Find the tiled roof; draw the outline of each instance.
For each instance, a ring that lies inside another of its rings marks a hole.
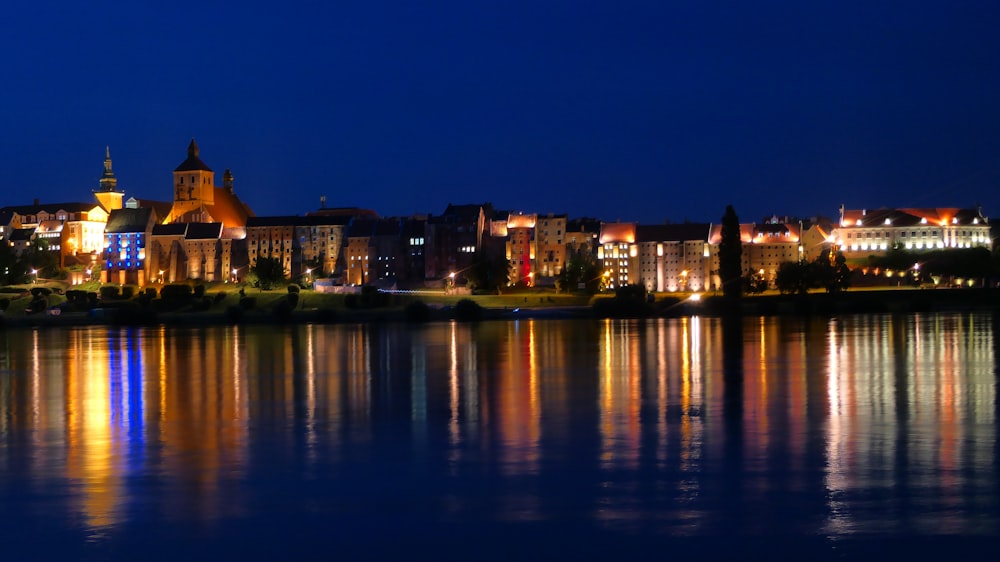
[[[60,211],[65,211],[71,213],[76,213],[89,212],[100,205],[93,203],[70,202],[68,203],[58,203],[33,205],[11,206],[0,208],[0,213],[7,212],[13,212],[22,215],[34,215],[44,211],[49,214],[54,214]]]
[[[600,243],[622,243],[620,242],[633,243],[636,239],[636,223],[602,223],[600,233]]]
[[[203,239],[220,239],[223,228],[223,224],[218,222],[212,223],[188,223],[185,238],[190,240]]]
[[[187,229],[187,223],[173,223],[164,225],[158,224],[153,226],[152,233],[153,236],[184,236]]]
[[[350,222],[351,218],[346,215],[308,215],[306,216],[279,216],[249,217],[246,225],[248,228],[255,227],[278,227],[287,226],[291,227],[312,226],[328,226],[345,225]]]
[[[680,224],[654,225],[637,225],[636,230],[636,242],[692,241],[707,241],[711,226],[707,223],[684,223]]]
[[[10,236],[10,241],[29,241],[36,230],[33,228],[20,228],[13,231]]]
[[[957,225],[988,224],[988,218],[984,217],[978,209],[964,208],[902,208],[896,209],[882,208],[871,210],[845,210],[840,226],[846,228],[852,227],[903,226],[911,226],[923,224],[938,225]]]
[[[153,209],[148,207],[144,208],[133,209],[125,208],[112,210],[109,216],[108,222],[105,228],[105,233],[128,233],[145,232],[147,228],[151,226]]]

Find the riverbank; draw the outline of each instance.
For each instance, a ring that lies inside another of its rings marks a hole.
[[[1000,311],[1000,289],[888,289],[848,291],[836,294],[814,293],[803,295],[766,294],[746,296],[736,301],[713,295],[695,297],[663,295],[646,302],[618,301],[611,297],[574,298],[473,296],[460,299],[434,300],[429,304],[418,297],[394,298],[379,306],[352,307],[339,300],[320,298],[312,292],[303,292],[294,307],[287,306],[288,295],[278,292],[255,294],[253,307],[246,307],[236,295],[225,295],[197,304],[169,307],[155,301],[143,304],[130,300],[102,302],[92,308],[78,309],[61,304],[31,315],[24,307],[0,315],[0,327],[46,327],[100,325],[172,325],[405,322],[545,318],[630,318],[741,315],[749,316],[802,315],[831,315],[865,313],[908,313],[975,310]]]

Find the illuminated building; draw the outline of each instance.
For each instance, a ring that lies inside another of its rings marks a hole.
[[[350,220],[348,216],[313,216],[285,216],[251,217],[247,223],[247,252],[250,265],[255,264],[259,258],[268,258],[280,260],[286,276],[291,278],[301,275],[308,269],[314,269],[317,275],[327,276],[333,273],[340,255],[345,229]]]
[[[30,229],[33,235],[46,240],[49,250],[59,255],[59,264],[65,266],[81,263],[90,264],[103,247],[103,236],[108,214],[100,205],[93,203],[71,203],[38,204],[0,208],[2,214],[10,213],[12,221],[16,221],[20,229]]]
[[[124,208],[111,211],[105,231],[104,267],[101,273],[101,280],[105,283],[114,283],[144,285],[150,280],[148,264],[146,258],[147,246],[156,218],[152,208]]]
[[[546,278],[551,278],[560,274],[565,266],[567,257],[567,215],[548,213],[537,218],[535,232],[535,270],[537,275]]]
[[[586,255],[596,260],[599,243],[599,236],[601,229],[601,221],[593,218],[583,218],[579,219],[566,220],[564,243],[567,262],[573,255]]]
[[[601,270],[606,276],[609,290],[622,286],[638,283],[638,249],[635,245],[636,239],[636,223],[602,223],[599,240],[598,254],[597,258]]]
[[[678,291],[702,291],[709,287],[710,273],[710,260],[706,259],[707,249],[707,239],[711,226],[706,223],[685,223],[673,225],[637,225],[636,230],[636,244],[638,248],[638,277],[635,282],[643,284],[649,292]]]
[[[751,223],[740,224],[740,232],[742,247],[742,271],[744,276],[755,274],[761,275],[772,287],[780,264],[786,262],[796,262],[802,259],[802,251],[800,242],[802,222],[784,222],[775,217],[761,224]],[[709,237],[709,250],[713,275],[713,285],[722,286],[717,275],[719,267],[718,251],[721,240],[721,225],[712,225]]]
[[[871,255],[884,255],[888,250],[896,248],[912,251],[991,247],[990,227],[988,218],[983,215],[981,209],[943,208],[885,208],[874,210],[845,210],[842,205],[839,224],[832,234],[832,239],[847,258],[866,258]]]
[[[169,211],[159,227],[152,232],[149,271],[164,271],[159,281],[173,281],[191,279],[201,279],[207,281],[226,281],[231,277],[231,270],[246,267],[247,263],[245,238],[247,222],[254,213],[235,195],[233,174],[227,169],[223,175],[223,187],[217,187],[214,181],[214,172],[201,160],[199,147],[192,138],[187,151],[187,158],[173,171],[174,199]],[[189,225],[182,229],[177,224]]]
[[[484,238],[493,238],[489,236],[490,222],[495,214],[491,203],[457,205],[449,204],[442,215],[428,217],[425,230],[424,260],[426,280],[448,278],[450,273],[454,273],[460,278],[464,276],[463,272],[471,266],[475,253],[483,248]],[[493,243],[503,239],[494,239],[487,242]]]
[[[510,276],[511,284],[533,285],[534,278],[533,262],[536,255],[536,228],[537,218],[536,214],[510,213],[507,218],[506,225],[506,255],[511,267]]]

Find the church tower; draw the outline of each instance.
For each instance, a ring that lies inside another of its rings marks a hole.
[[[185,201],[192,202],[192,208],[196,207],[201,204],[210,205],[214,204],[214,172],[199,158],[199,147],[193,138],[188,146],[187,159],[178,166],[173,172],[174,182],[175,203]]]
[[[193,138],[187,149],[187,158],[173,172],[174,200],[171,212],[166,222],[174,222],[179,217],[193,211],[197,211],[205,206],[212,206],[215,202],[214,172],[199,158],[199,147]]]
[[[99,204],[103,207],[105,211],[109,212],[115,209],[121,209],[123,205],[123,199],[124,193],[117,189],[117,179],[112,170],[112,164],[109,147],[106,145],[106,156],[104,162],[104,172],[99,181],[99,187],[95,192],[95,196]]]

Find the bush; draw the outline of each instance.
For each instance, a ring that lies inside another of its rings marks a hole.
[[[9,307],[10,303],[10,299],[6,298],[0,298],[0,311],[6,311]]]
[[[405,316],[408,321],[415,322],[426,322],[430,317],[430,308],[424,301],[416,300],[408,304],[405,309]]]
[[[255,308],[256,304],[256,298],[252,297],[244,297],[239,300],[239,305],[242,309],[246,310],[250,310]]]
[[[52,292],[50,289],[43,287],[36,287],[30,289],[30,293],[35,297],[46,297],[52,294]]]
[[[184,284],[169,284],[161,288],[160,295],[161,299],[166,300],[180,300],[192,297],[192,290],[191,286]]]
[[[131,299],[135,296],[136,292],[136,286],[126,285],[121,288],[121,298],[127,300]]]
[[[296,292],[287,294],[286,299],[292,309],[293,309],[297,306],[299,299],[299,294]]]
[[[215,294],[214,301],[217,304],[222,302],[226,298],[227,294],[226,292],[222,291],[221,291]]]
[[[205,296],[206,288],[204,285],[198,284],[193,289],[193,295],[197,300]]]
[[[111,285],[105,285],[100,287],[99,291],[100,293],[100,298],[103,300],[114,300],[120,298],[120,291],[119,287]]]
[[[143,294],[150,298],[151,299],[155,299],[157,296],[157,292],[156,288],[152,287],[148,287],[144,289]]]
[[[29,314],[39,313],[45,310],[47,303],[46,299],[40,295],[33,298],[29,303],[25,310],[26,313]]]
[[[98,298],[98,293],[90,291],[92,292],[87,292],[86,297],[88,306],[93,307],[97,306]]]
[[[298,294],[300,291],[300,286],[296,284],[290,284],[287,288],[289,294]]]
[[[477,321],[481,319],[483,314],[483,308],[477,303],[470,299],[462,299],[456,303],[454,311],[455,311],[455,319],[463,321]]]

